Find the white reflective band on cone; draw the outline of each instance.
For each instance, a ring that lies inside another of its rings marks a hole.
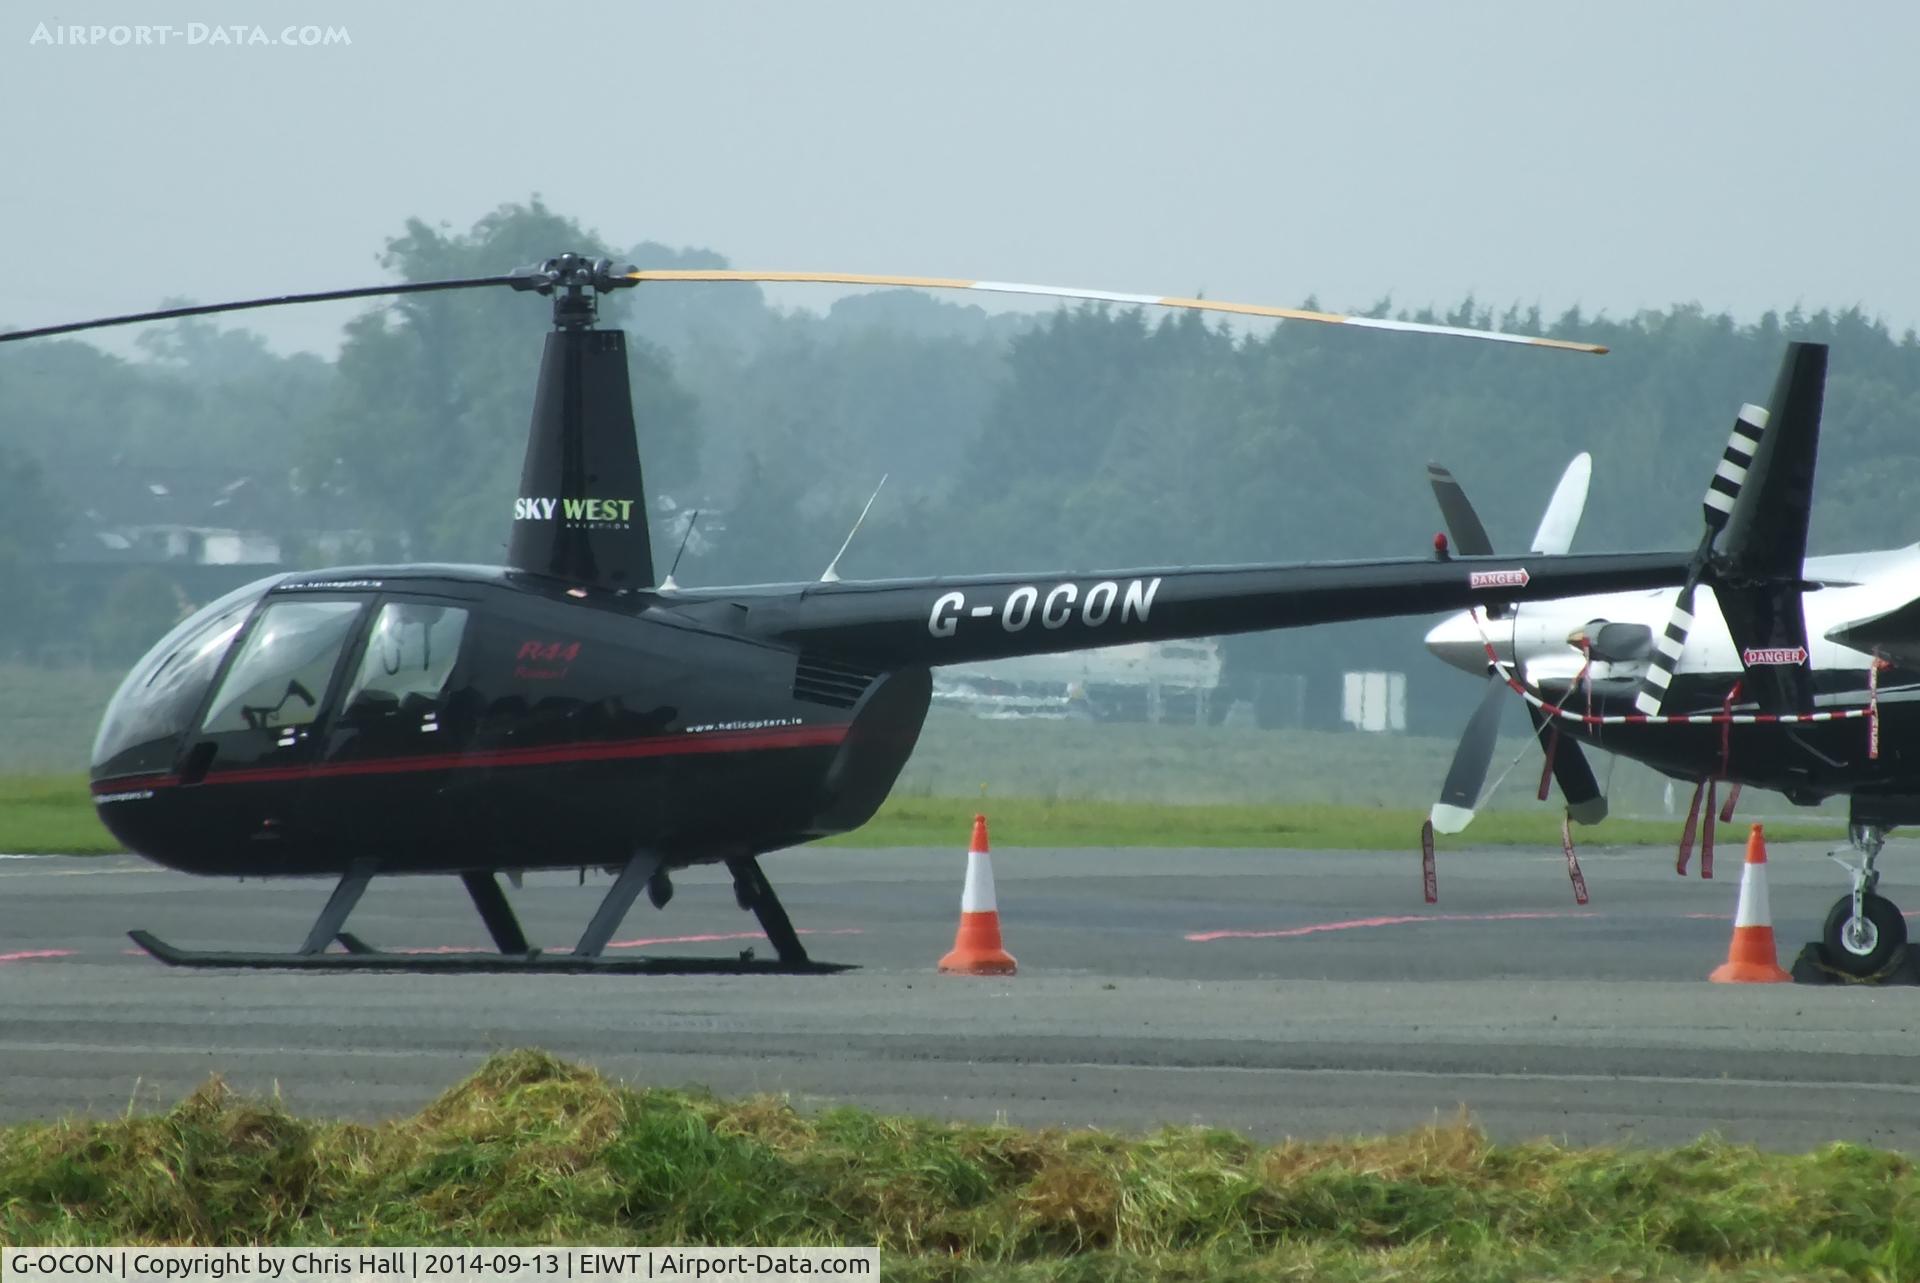
[[[963,912],[982,912],[997,911],[995,891],[989,855],[984,852],[969,852],[961,908]]]
[[[1764,873],[1765,864],[1748,863],[1743,865],[1744,870],[1734,927],[1771,926],[1768,891]]]

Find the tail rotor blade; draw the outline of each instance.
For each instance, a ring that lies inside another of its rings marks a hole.
[[[1694,583],[1688,582],[1676,600],[1664,633],[1657,642],[1635,702],[1636,711],[1649,716],[1659,714],[1680,661],[1693,620]]]
[[[1750,403],[1742,405],[1725,451],[1703,499],[1703,514],[1708,528],[1716,533],[1726,526],[1764,434],[1770,415],[1768,410]]]
[[[1480,703],[1468,723],[1443,784],[1439,800],[1431,809],[1430,816],[1435,831],[1444,834],[1459,833],[1471,822],[1496,744],[1501,711],[1506,688],[1505,679],[1497,671],[1490,674]]]
[[[1656,646],[1635,701],[1636,711],[1651,716],[1661,713],[1693,621],[1694,592],[1705,571],[1714,541],[1727,526],[1764,436],[1770,416],[1765,408],[1743,403],[1728,443],[1703,498],[1703,516],[1706,528],[1692,572],[1676,600],[1666,630]]]

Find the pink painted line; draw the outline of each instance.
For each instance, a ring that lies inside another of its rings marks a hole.
[[[1307,925],[1299,927],[1266,931],[1230,930],[1187,934],[1184,938],[1192,942],[1208,942],[1226,939],[1262,939],[1295,938],[1324,933],[1424,923],[1489,922],[1551,919],[1588,919],[1602,916],[1595,912],[1570,912],[1547,911],[1483,914],[1446,914],[1373,917]]]
[[[610,942],[606,947],[612,949],[635,949],[653,946],[767,939],[762,932],[735,932],[644,938]],[[493,951],[481,947],[444,945],[395,948],[386,952],[414,955],[489,953]],[[861,928],[839,928],[822,930],[806,929],[796,930],[798,935],[849,935],[862,933]],[[549,949],[541,952],[549,954],[565,954],[571,950]]]
[[[610,942],[607,948],[641,948],[658,945],[667,945],[767,939],[763,932],[748,932],[720,933],[637,939]],[[863,933],[861,928],[818,929],[800,929],[795,932],[799,935],[849,935]]]
[[[438,946],[402,947],[381,951],[411,955],[435,955],[484,953],[492,951],[476,946],[458,946],[444,945]]]
[[[39,959],[59,958],[73,956],[74,950],[52,949],[50,950],[31,950],[0,954],[0,964]]]

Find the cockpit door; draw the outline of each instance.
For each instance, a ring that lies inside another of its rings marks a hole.
[[[331,693],[337,689],[342,658],[366,607],[364,600],[286,596],[270,598],[251,621],[204,710],[196,733],[187,737],[179,770],[181,788],[205,791],[195,813],[207,817],[209,842],[222,844],[255,843],[267,859],[273,847],[301,841],[302,793],[318,757]]]
[[[473,698],[464,685],[464,652],[473,602],[414,593],[382,598],[377,604],[363,644],[348,656],[338,710],[325,732],[321,766],[325,800],[314,820],[322,841],[395,867],[447,843],[446,815],[450,809],[473,814],[478,773],[463,768],[463,752],[473,732]]]

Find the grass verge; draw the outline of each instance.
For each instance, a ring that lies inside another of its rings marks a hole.
[[[1008,847],[1208,847],[1340,849],[1415,849],[1424,811],[1310,803],[1190,805],[1049,798],[904,796],[895,794],[867,826],[830,841],[833,845],[871,847],[964,845],[975,813],[988,814],[994,844]],[[0,776],[0,852],[99,854],[123,849],[98,821],[82,775]],[[1558,846],[1560,821],[1550,807],[1534,811],[1490,811],[1479,816],[1468,833],[1439,840],[1440,846],[1499,845]],[[1678,839],[1678,822],[1612,819],[1576,832],[1581,846],[1671,843]],[[1837,834],[1832,824],[1769,825],[1769,839],[1779,841],[1827,839]],[[1733,832],[1743,838],[1746,827],[1737,824]]]
[[[1417,850],[1425,810],[1306,803],[1192,805],[1095,801],[1080,799],[893,797],[867,826],[830,840],[828,844],[856,846],[953,846],[966,840],[974,813],[987,814],[994,845],[1015,847],[1211,847]],[[1478,816],[1467,833],[1437,839],[1438,848],[1495,845],[1529,845],[1559,849],[1560,816],[1545,806],[1536,812],[1492,811]],[[1680,822],[1613,818],[1575,831],[1579,846],[1671,844],[1679,840]],[[1767,825],[1769,841],[1825,839],[1837,835],[1833,825]],[[1731,830],[1744,842],[1747,827],[1742,823]]]
[[[0,852],[20,854],[56,853],[89,854],[116,852],[124,849],[97,819],[85,775],[77,774],[51,775],[0,775]]]
[[[1671,1151],[1493,1144],[1464,1121],[1394,1137],[1258,1146],[1227,1132],[1179,1128],[1144,1138],[930,1122],[838,1107],[810,1116],[766,1097],[734,1102],[671,1089],[629,1089],[537,1051],[505,1052],[416,1116],[374,1127],[308,1121],[210,1082],[168,1113],[107,1122],[18,1125],[0,1131],[0,1239],[10,1244],[308,1244],[879,1245],[884,1277],[895,1280],[1663,1279],[1890,1280],[1920,1276],[1920,1175],[1905,1157],[1841,1144],[1802,1156],[1766,1154],[1708,1139]]]

